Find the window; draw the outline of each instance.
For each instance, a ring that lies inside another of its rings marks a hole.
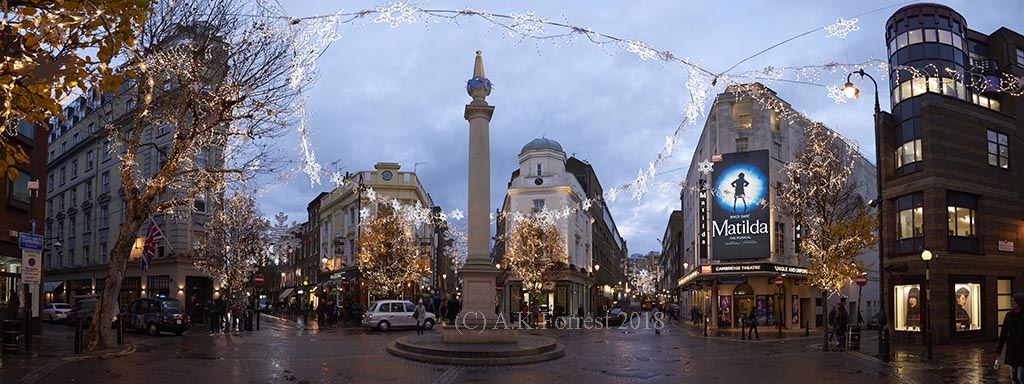
[[[17,128],[17,132],[21,135],[29,139],[30,140],[34,139],[34,132],[35,126],[32,124],[27,122],[23,121],[19,121]],[[1018,49],[1018,53],[1020,52]]]
[[[83,213],[83,234],[87,234],[91,232],[92,223],[91,218],[91,213],[87,211]]]
[[[94,153],[92,150],[88,150],[86,154],[86,170],[91,170],[94,166]]]
[[[9,203],[23,204],[27,208],[30,203],[28,185],[28,183],[31,177],[30,174],[21,170],[17,170],[18,174],[17,178],[13,182],[8,179],[7,186],[8,184],[7,194]]]
[[[102,173],[101,178],[102,189],[101,189],[103,193],[109,193],[110,191],[110,171],[106,171]]]
[[[99,228],[107,228],[109,225],[109,208],[105,205],[101,205],[100,210],[99,216],[100,224]],[[105,236],[103,236],[103,231],[101,231],[100,239],[105,239]]]
[[[915,193],[902,196],[893,200],[894,210],[896,213],[896,236],[897,240],[896,249],[896,253],[900,254],[916,252],[920,251],[923,246],[923,193]]]
[[[542,174],[542,164],[537,163],[537,169],[536,176],[541,176]]]
[[[77,158],[72,161],[71,170],[71,176],[72,180],[78,176],[78,160]]]
[[[1024,49],[1018,48],[1016,50],[1017,64],[1024,66]]]
[[[771,111],[770,118],[771,131],[778,133],[780,130],[780,120],[777,112],[773,111]]]
[[[79,135],[77,132],[73,134],[73,138],[72,143],[73,146],[78,144],[79,140]]]
[[[744,152],[749,150],[749,139],[745,137],[741,137],[736,139],[736,151],[739,152]]]
[[[543,210],[545,205],[545,200],[541,199],[534,199],[533,202],[532,212],[539,212]]]
[[[76,187],[72,187],[70,193],[70,204],[73,209],[76,205],[77,203],[77,189]]]
[[[160,296],[165,297],[169,296],[170,276],[165,275],[163,276],[151,276],[148,278],[147,289],[147,295],[151,297],[158,297]]]
[[[54,175],[52,174],[51,173],[48,177],[48,182],[47,186],[49,187],[53,185],[54,185]]]
[[[111,144],[109,141],[105,141],[102,148],[103,152],[103,161],[107,161],[111,159]]]
[[[775,242],[774,246],[776,254],[785,254],[785,223],[783,223],[776,221],[775,226]]]
[[[66,182],[66,167],[61,167],[59,175],[60,175],[60,185],[64,185]]]
[[[922,160],[922,150],[921,139],[915,139],[905,143],[896,149],[896,168],[899,169],[906,165],[917,162]]]
[[[206,205],[205,198],[203,197],[197,197],[194,201],[194,208],[195,212],[202,212],[200,213],[206,212]]]
[[[917,284],[912,285],[898,285],[894,286],[894,304],[895,310],[894,317],[895,323],[894,329],[898,331],[904,331],[921,332],[921,317],[922,313],[921,308],[922,299],[920,286]]]
[[[349,224],[353,226],[356,222],[356,211],[355,207],[350,207],[349,210]]]
[[[979,252],[979,248],[977,236],[976,223],[976,216],[978,207],[976,195],[953,191],[947,191],[947,201],[948,245],[951,251]]]
[[[92,184],[91,180],[85,182],[84,186],[85,194],[85,199],[88,201],[92,199]]]
[[[954,315],[954,330],[958,332],[981,330],[981,308],[980,297],[982,293],[980,284],[974,283],[956,283],[953,285]]]
[[[987,130],[988,152],[988,164],[994,166],[1006,169],[1008,169],[1009,163],[1008,136],[1004,134],[991,130]]]
[[[1012,279],[1001,278],[997,280],[997,318],[998,330],[997,334],[1001,332],[1002,324],[1005,318],[1006,313],[1010,312],[1012,308],[1011,304],[1012,292]],[[1018,49],[1018,54],[1021,52]]]
[[[733,105],[732,116],[733,128],[752,128],[752,102],[738,102]]]
[[[61,212],[65,211],[66,207],[66,199],[64,194],[61,194],[60,197],[60,210]]]

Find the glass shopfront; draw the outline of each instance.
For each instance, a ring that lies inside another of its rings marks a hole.
[[[981,306],[980,297],[982,292],[980,284],[974,283],[955,283],[953,286],[953,303],[952,307],[954,310],[954,330],[957,332],[976,331],[981,329]]]
[[[921,289],[919,284],[913,284],[911,285],[898,285],[894,286],[894,314],[895,320],[894,329],[898,331],[906,331],[921,332],[922,303],[923,299]]]

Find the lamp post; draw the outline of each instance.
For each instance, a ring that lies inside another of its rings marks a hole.
[[[930,304],[930,275],[929,262],[933,257],[933,253],[925,248],[921,254],[921,258],[925,263],[926,268],[925,283],[925,289],[926,293],[924,302],[925,306],[925,326],[924,333],[926,344],[926,352],[928,360],[932,359],[932,342],[931,327]]]
[[[873,116],[874,122],[876,181],[876,191],[878,198],[873,200],[874,204],[868,204],[877,207],[878,241],[879,245],[877,249],[879,261],[879,322],[878,355],[883,362],[890,362],[889,322],[886,313],[886,292],[884,255],[883,232],[884,228],[883,221],[882,189],[883,173],[881,150],[881,114],[877,81],[862,69],[849,73],[846,82],[842,91],[845,97],[855,99],[859,97],[859,90],[851,83],[851,75],[858,74],[862,79],[865,77],[869,78],[874,86],[874,112]]]

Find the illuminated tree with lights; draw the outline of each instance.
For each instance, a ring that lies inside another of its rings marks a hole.
[[[115,242],[111,248],[107,276],[94,318],[113,317],[130,252],[145,221],[153,214],[162,213],[171,217],[191,215],[196,199],[218,198],[230,183],[249,181],[256,174],[275,171],[260,165],[273,162],[274,143],[294,121],[301,90],[312,82],[312,75],[294,76],[296,66],[305,64],[296,62],[296,31],[289,20],[280,18],[276,10],[264,8],[261,2],[242,4],[228,0],[183,0],[157,3],[147,21],[134,35],[135,44],[116,53],[125,60],[120,70],[131,79],[109,105],[119,108],[105,128],[112,153],[121,160],[119,171],[125,209],[124,218]],[[110,328],[94,321],[86,336],[86,349],[98,349],[114,343]],[[145,151],[157,157],[155,167],[137,159]],[[151,140],[164,132],[170,135],[158,143]]]
[[[861,186],[853,176],[853,169],[859,155],[852,146],[839,135],[820,124],[815,123],[807,125],[805,145],[785,168],[785,173],[788,183],[780,189],[778,195],[805,229],[805,234],[800,246],[809,260],[809,283],[822,291],[823,303],[827,297],[840,291],[865,268],[856,257],[873,248],[877,241],[874,231],[876,227],[875,215],[870,213],[859,193]]]
[[[60,100],[78,90],[85,92],[92,84],[109,91],[120,85],[122,78],[111,69],[110,64],[116,53],[124,47],[134,45],[134,32],[147,17],[150,1],[5,1],[0,4],[4,17],[0,38],[4,53],[0,63],[0,170],[13,180],[18,176],[14,164],[28,162],[26,154],[19,147],[8,142],[8,137],[17,135],[16,125],[22,120],[34,124],[46,125],[51,116],[61,114]]]
[[[381,207],[378,212],[377,217],[362,222],[360,236],[357,241],[358,251],[357,255],[360,274],[368,283],[370,291],[386,296],[395,297],[401,294],[404,285],[413,281],[419,274],[418,249],[413,234],[411,225],[404,220],[401,214],[387,207]]]
[[[201,271],[215,281],[223,283],[230,293],[242,290],[258,267],[264,263],[267,257],[268,241],[270,234],[270,222],[261,216],[252,196],[241,192],[235,192],[220,204],[215,204],[215,209],[207,220],[205,238],[194,244],[193,264],[197,270]]]
[[[507,250],[504,256],[510,276],[523,282],[523,286],[535,297],[543,288],[544,283],[557,279],[565,269],[568,263],[568,254],[563,244],[563,240],[551,215],[541,212],[529,215],[515,215],[511,218],[512,224],[511,232],[507,235]]]

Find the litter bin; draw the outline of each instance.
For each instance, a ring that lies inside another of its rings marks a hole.
[[[245,331],[252,331],[253,329],[253,315],[252,311],[247,311],[243,321],[243,327]]]
[[[19,342],[20,322],[16,320],[4,320],[2,323],[2,354],[18,354]]]
[[[848,350],[853,351],[860,351],[861,327],[857,325],[850,325],[847,340],[847,346]]]

